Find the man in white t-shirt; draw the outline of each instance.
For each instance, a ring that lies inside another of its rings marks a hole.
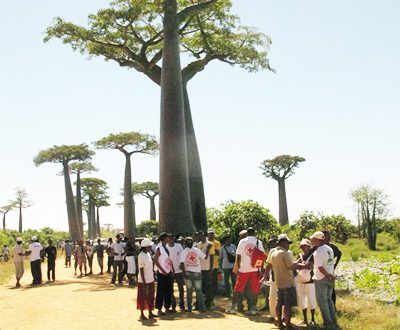
[[[324,326],[332,326],[336,324],[336,310],[332,298],[332,294],[334,286],[335,277],[334,272],[334,254],[332,248],[325,244],[325,236],[323,232],[317,231],[310,237],[313,246],[318,247],[313,254],[314,262],[314,274],[313,279],[315,284],[315,288],[317,303],[320,309],[324,322]]]
[[[169,240],[169,244],[166,246],[169,251],[171,260],[172,260],[174,274],[173,279],[177,284],[179,292],[179,306],[181,311],[185,310],[184,303],[184,282],[183,277],[182,270],[180,266],[180,259],[183,249],[182,245],[174,241],[174,235],[170,235]],[[175,311],[176,309],[176,299],[172,291],[172,310]]]
[[[122,284],[123,263],[125,250],[124,247],[124,243],[122,242],[120,234],[116,234],[116,242],[112,243],[111,246],[111,252],[114,256],[113,265],[113,273],[112,277],[111,284],[115,284],[117,277],[117,271],[118,273],[118,284]]]
[[[260,284],[258,276],[259,269],[257,267],[253,267],[251,261],[253,253],[256,248],[264,253],[262,242],[255,237],[256,235],[255,229],[250,227],[247,231],[247,237],[241,240],[238,245],[236,253],[236,262],[238,265],[238,271],[237,278],[234,289],[234,293],[232,301],[232,308],[227,311],[229,313],[236,313],[236,307],[241,300],[247,284],[249,284],[251,293],[250,298],[250,315],[257,315],[256,304],[256,298],[260,291]]]
[[[33,279],[32,285],[38,285],[42,283],[41,261],[41,253],[43,249],[43,246],[39,243],[37,238],[36,236],[32,236],[31,240],[31,244],[30,244],[27,252],[25,253],[30,256],[29,257],[31,267],[31,271]]]
[[[192,300],[193,290],[197,291],[196,292],[196,303],[198,308],[200,312],[204,312],[206,309],[202,287],[202,282],[201,267],[200,262],[206,258],[206,255],[202,251],[197,248],[192,246],[194,242],[192,237],[185,237],[185,244],[186,248],[182,251],[181,256],[180,262],[183,273],[184,281],[187,288],[187,308],[188,312],[192,312]]]

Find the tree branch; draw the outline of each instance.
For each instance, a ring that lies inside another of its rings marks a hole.
[[[186,8],[177,14],[178,22],[181,22],[188,18],[196,15],[200,13],[204,10],[208,8],[218,1],[219,0],[209,0],[209,1],[202,3],[197,4]]]

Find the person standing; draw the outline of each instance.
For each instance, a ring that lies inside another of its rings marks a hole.
[[[93,241],[89,240],[87,240],[86,243],[86,248],[87,252],[86,252],[88,264],[89,266],[89,271],[88,275],[92,275],[93,273],[92,269],[93,265],[93,260],[94,252]]]
[[[80,272],[79,278],[83,276],[82,269],[83,268],[84,268],[85,276],[87,275],[87,269],[86,258],[87,250],[86,246],[83,245],[83,240],[78,240],[77,243],[79,243],[75,246],[74,255],[77,267],[78,265]],[[75,273],[76,275],[76,271],[75,269]]]
[[[111,284],[115,284],[115,283],[117,279],[117,273],[118,275],[118,282],[121,286],[122,282],[123,270],[123,265],[124,255],[125,251],[123,242],[122,242],[120,234],[116,234],[116,242],[112,243],[111,246],[111,251],[114,257],[113,268],[113,273],[112,277]]]
[[[51,239],[49,239],[48,242],[49,245],[44,249],[45,253],[45,255],[47,258],[47,277],[49,282],[50,280],[50,274],[53,281],[54,283],[55,279],[55,263],[57,256],[57,250],[55,246],[53,246],[53,243]]]
[[[113,244],[113,240],[111,237],[108,239],[107,246],[106,250],[108,258],[107,261],[107,273],[111,273],[111,267],[113,267],[114,260],[114,256],[111,250],[111,245]]]
[[[24,260],[25,252],[22,246],[22,242],[23,242],[22,238],[18,237],[16,240],[16,244],[13,251],[13,255],[15,267],[16,285],[15,287],[18,288],[22,285],[20,285],[20,280],[22,277],[24,273]]]
[[[219,258],[220,254],[221,244],[218,240],[215,239],[215,233],[214,229],[209,228],[207,232],[208,240],[213,246],[214,250],[213,267],[211,276],[212,288],[212,304],[214,298],[218,293],[218,284],[219,262]]]
[[[128,279],[129,286],[134,286],[135,284],[136,264],[135,258],[136,252],[136,247],[134,239],[132,236],[129,236],[127,242],[125,246],[125,251],[126,257],[125,255],[126,265],[126,272]]]
[[[182,270],[184,280],[187,290],[187,310],[189,313],[192,312],[192,302],[193,290],[197,291],[196,292],[196,302],[199,312],[205,312],[206,310],[202,287],[202,279],[200,261],[206,258],[206,255],[202,251],[197,248],[192,246],[194,242],[192,237],[185,237],[185,244],[186,248],[182,251],[180,259],[180,263]]]
[[[323,232],[317,231],[310,237],[312,245],[317,247],[313,254],[314,262],[314,269],[313,267],[314,274],[313,279],[314,279],[317,302],[323,318],[324,326],[328,327],[336,325],[336,312],[332,296],[335,278],[334,271],[334,254],[332,248],[325,244],[325,236]]]
[[[154,308],[154,278],[153,263],[152,258],[150,254],[152,242],[146,238],[140,242],[141,251],[138,257],[138,265],[139,269],[138,278],[137,301],[137,307],[141,312],[140,320],[145,320],[147,319],[144,314],[144,310],[149,310],[149,318],[154,318],[155,316],[152,312]]]
[[[155,253],[154,260],[156,266],[157,272],[156,308],[159,316],[166,313],[162,311],[163,306],[168,313],[170,310],[171,304],[171,300],[173,289],[173,266],[169,251],[167,247],[169,241],[169,237],[167,233],[161,233],[158,240],[160,243],[157,248]]]
[[[64,245],[65,257],[65,267],[71,267],[71,257],[73,253],[74,249],[73,244],[68,240],[66,240]]]
[[[99,264],[100,271],[99,275],[103,275],[103,264],[105,247],[104,246],[101,242],[101,240],[99,237],[97,240],[97,245],[94,246],[94,252],[95,252],[97,256],[98,266]]]
[[[214,259],[215,253],[213,245],[207,238],[203,232],[198,232],[198,238],[199,240],[196,247],[205,254],[206,257],[204,259],[200,259],[201,272],[202,276],[202,289],[205,296],[205,305],[207,309],[211,309],[213,302],[213,292],[212,279],[214,263]]]
[[[181,311],[184,311],[185,307],[184,300],[184,282],[182,270],[180,265],[181,255],[183,248],[181,244],[175,243],[173,235],[169,235],[169,243],[167,247],[169,251],[173,266],[174,273],[173,280],[177,283],[179,294],[179,306]],[[176,299],[172,290],[172,310],[176,312]]]
[[[277,292],[277,288],[274,273],[272,269],[271,259],[270,259],[273,253],[276,249],[278,244],[278,236],[274,235],[271,235],[268,244],[269,251],[267,257],[267,266],[265,272],[264,279],[269,283],[268,306],[271,318],[275,320],[276,316],[276,308],[278,295]]]
[[[2,249],[2,254],[4,262],[8,262],[10,256],[10,252],[8,247],[5,243]]]
[[[39,243],[37,237],[32,235],[31,239],[31,243],[26,254],[29,255],[30,264],[31,268],[31,271],[33,279],[32,285],[38,285],[42,283],[41,259],[41,255],[43,248],[43,246]]]
[[[304,269],[298,271],[295,277],[295,284],[298,298],[299,306],[302,310],[303,314],[303,325],[308,325],[307,311],[307,307],[309,307],[311,311],[311,320],[310,325],[315,325],[315,316],[316,302],[315,287],[313,279],[312,280],[313,273],[312,269],[313,265],[313,256],[311,255],[307,261],[304,256],[309,254],[311,247],[311,242],[307,239],[303,239],[300,243],[300,247],[303,252],[304,253],[300,253],[299,258],[301,262],[308,262],[308,267]]]
[[[247,237],[240,240],[236,253],[236,262],[238,265],[238,270],[237,279],[235,284],[233,297],[232,300],[232,308],[226,311],[229,313],[236,313],[236,307],[242,299],[247,284],[249,284],[251,293],[249,299],[250,315],[257,315],[256,302],[256,298],[260,291],[259,272],[258,268],[252,266],[252,257],[253,253],[256,248],[262,252],[265,252],[262,243],[255,237],[256,233],[254,228],[250,227],[247,231]]]
[[[227,236],[223,238],[223,244],[220,251],[220,256],[222,263],[222,267],[224,279],[225,292],[227,297],[231,296],[232,289],[234,288],[236,280],[236,275],[233,271],[233,269],[236,257],[236,247],[231,242],[231,237]]]

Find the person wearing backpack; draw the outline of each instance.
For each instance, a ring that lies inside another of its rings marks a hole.
[[[236,255],[236,246],[231,243],[231,239],[228,235],[222,239],[223,244],[220,251],[220,256],[224,279],[224,284],[226,296],[229,297],[231,294],[232,288],[234,288],[236,280],[236,275],[233,271]]]
[[[232,307],[225,312],[232,314],[236,313],[236,307],[241,300],[247,284],[249,283],[251,294],[249,315],[255,315],[259,314],[256,308],[256,299],[261,289],[259,279],[259,269],[265,261],[265,254],[262,242],[256,238],[256,232],[254,228],[250,227],[247,231],[247,237],[243,239],[239,242],[236,254],[236,262],[238,265],[237,279],[235,284],[233,297],[232,300]]]

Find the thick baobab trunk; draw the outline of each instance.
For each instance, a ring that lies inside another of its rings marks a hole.
[[[6,230],[6,213],[8,212],[4,212],[3,215],[3,230]]]
[[[100,225],[99,208],[101,207],[96,207],[96,236],[100,237],[101,236]]]
[[[156,220],[156,214],[155,201],[155,197],[157,196],[151,196],[149,197],[150,203],[150,220]]]
[[[77,219],[80,232],[82,235],[83,237],[83,224],[82,205],[81,187],[81,183],[80,172],[78,169],[77,173],[76,190],[76,205]]]
[[[186,83],[183,83],[184,104],[185,122],[186,134],[187,152],[188,170],[190,189],[190,197],[193,221],[197,230],[202,231],[207,231],[207,222],[205,198],[202,172],[200,159],[191,112],[190,104],[187,89]]]
[[[69,228],[70,235],[72,240],[75,241],[82,238],[79,228],[77,220],[77,215],[75,204],[70,178],[68,164],[64,162],[63,166],[63,170],[65,187],[66,198],[67,212]]]
[[[126,161],[125,164],[124,187],[124,233],[129,236],[135,237],[136,224],[134,211],[133,204],[132,181],[131,166],[131,154],[125,152]]]
[[[19,233],[22,233],[22,207],[20,204],[19,209],[19,231],[18,229]]]
[[[180,60],[177,11],[177,0],[164,0],[164,32],[163,55],[161,82],[161,107],[160,130],[160,184],[159,217],[160,221],[159,230],[174,233],[191,234],[196,230],[193,223],[190,199],[185,122],[183,93]]]
[[[285,179],[280,179],[282,180],[278,180],[279,200],[279,221],[280,225],[284,225],[289,224],[288,213],[287,203],[285,185]]]
[[[89,213],[87,214],[89,215],[88,220],[88,238],[90,239],[94,239],[96,234],[97,229],[96,222],[96,218],[95,203],[93,197],[89,195],[88,208]]]

